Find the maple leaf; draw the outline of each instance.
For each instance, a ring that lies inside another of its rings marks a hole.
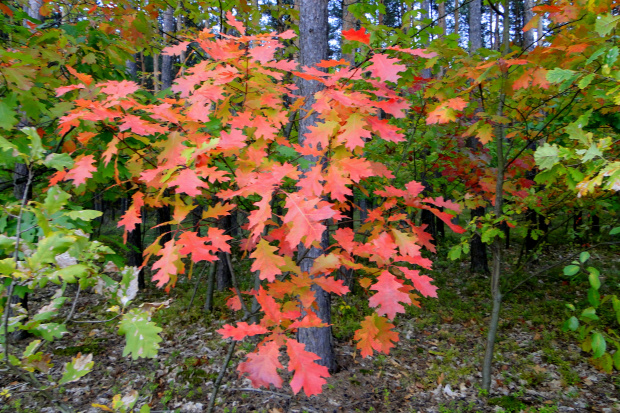
[[[169,186],[177,186],[176,193],[185,193],[192,197],[203,194],[201,188],[208,189],[208,185],[197,177],[196,171],[186,168],[179,172],[178,176],[174,180],[169,183]]]
[[[139,85],[131,81],[124,80],[122,81],[109,81],[97,84],[97,86],[101,88],[101,92],[108,95],[114,99],[125,97],[130,94],[133,93],[139,89]]]
[[[420,255],[420,248],[415,242],[415,238],[410,236],[409,234],[403,233],[394,228],[393,227],[391,231],[394,238],[396,244],[399,248],[401,255],[407,255],[413,257]]]
[[[200,237],[196,232],[186,231],[179,236],[178,243],[182,248],[178,251],[184,255],[192,254],[191,261],[197,262],[205,260],[211,262],[216,261],[218,257],[214,253],[214,247],[205,245],[209,238]]]
[[[92,166],[95,160],[93,155],[82,155],[75,159],[74,167],[68,171],[65,177],[66,180],[72,180],[75,187],[85,183],[87,179],[92,178],[92,173],[97,170],[96,166]]]
[[[232,237],[228,235],[225,235],[225,230],[218,228],[214,227],[210,227],[207,232],[207,237],[206,237],[213,246],[213,247],[222,252],[231,253],[230,244],[229,246],[228,241],[232,240]]]
[[[234,340],[239,341],[248,336],[252,336],[269,333],[269,330],[261,325],[257,324],[249,324],[245,322],[238,322],[236,327],[234,327],[229,324],[224,325],[221,329],[216,331],[225,338],[231,338]]]
[[[186,51],[187,47],[190,43],[191,42],[180,42],[179,44],[175,45],[171,45],[166,47],[162,49],[162,55],[173,56],[179,56],[184,52]]]
[[[398,333],[391,330],[396,327],[388,321],[385,317],[378,316],[376,313],[366,317],[360,324],[361,328],[355,332],[354,339],[357,343],[357,348],[361,350],[361,356],[366,357],[372,355],[374,350],[388,354],[390,349],[394,347],[394,343],[398,341]]]
[[[270,341],[260,346],[256,353],[251,353],[247,355],[247,360],[240,363],[238,369],[240,375],[247,373],[250,381],[255,388],[263,386],[268,387],[271,383],[277,388],[281,388],[283,383],[282,379],[276,370],[284,366],[278,361],[279,353],[279,345],[274,341]]]
[[[288,210],[287,214],[283,218],[284,223],[293,223],[287,236],[287,242],[292,245],[298,245],[305,236],[304,245],[308,247],[315,241],[320,241],[322,235],[327,227],[321,222],[335,216],[336,212],[332,209],[330,204],[317,198],[307,200],[297,193],[288,194],[285,205]]]
[[[375,311],[380,315],[386,315],[390,320],[394,318],[397,313],[405,313],[405,308],[399,303],[411,304],[411,300],[408,294],[407,294],[399,290],[403,287],[403,283],[388,271],[383,271],[377,279],[379,281],[370,288],[378,292],[369,299],[369,307],[381,307]]]
[[[242,22],[236,20],[234,15],[230,11],[226,13],[226,19],[228,24],[236,29],[239,33],[239,34],[244,35],[245,33],[245,28]]]
[[[369,125],[377,135],[379,135],[383,139],[392,142],[401,142],[405,140],[403,134],[399,132],[399,128],[393,125],[388,124],[389,120],[385,119],[380,120],[374,117],[366,118]]]
[[[344,285],[343,280],[337,280],[333,277],[329,276],[330,277],[317,277],[313,278],[314,283],[320,286],[324,290],[329,293],[334,293],[340,295],[346,294],[350,291],[348,287]]]
[[[254,252],[249,256],[255,259],[254,263],[252,264],[251,271],[259,271],[259,275],[260,279],[265,280],[265,279],[269,282],[274,282],[276,276],[282,273],[279,267],[283,267],[286,263],[283,257],[275,254],[277,247],[271,246],[264,238],[258,243]]]
[[[314,363],[321,358],[315,354],[304,350],[306,345],[292,339],[287,339],[286,345],[288,354],[290,359],[288,369],[290,372],[294,372],[293,377],[290,383],[292,389],[296,395],[302,388],[308,397],[322,392],[322,385],[326,384],[325,378],[330,377],[327,367]]]
[[[132,197],[132,203],[125,213],[121,218],[118,223],[117,227],[125,226],[125,231],[130,232],[134,229],[136,225],[142,222],[141,215],[141,207],[144,206],[143,193],[138,190]]]
[[[350,41],[357,41],[369,45],[370,39],[370,34],[366,32],[365,27],[358,30],[351,29],[347,30],[341,32],[344,38]]]
[[[367,68],[370,70],[373,77],[378,77],[385,81],[397,82],[400,77],[398,73],[406,70],[406,65],[397,64],[401,60],[389,58],[385,55],[381,54],[375,54],[369,61],[373,63]]]
[[[429,277],[424,275],[420,275],[418,270],[411,270],[405,267],[397,267],[405,274],[406,278],[412,281],[415,287],[423,296],[428,297],[432,297],[437,298],[437,287],[430,283],[434,280]]]
[[[158,271],[153,275],[152,280],[157,282],[157,287],[162,287],[170,281],[171,275],[176,275],[178,271],[175,262],[181,259],[178,253],[178,247],[173,239],[164,244],[164,247],[156,254],[162,257],[153,264],[152,268]]]
[[[72,85],[60,87],[56,89],[56,97],[59,97],[73,90],[86,88],[83,84],[75,84],[77,85]]]

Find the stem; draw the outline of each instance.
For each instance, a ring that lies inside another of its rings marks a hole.
[[[187,307],[186,312],[190,310],[193,304],[193,302],[197,293],[197,290],[200,283],[200,281],[206,270],[206,269],[209,265],[210,264],[206,263],[203,268],[201,272],[197,278],[193,293],[190,302]]]
[[[78,299],[80,295],[81,287],[82,286],[78,283],[76,295],[73,302],[70,312],[67,317],[65,321],[65,324],[67,324],[71,319],[74,313]]]
[[[33,176],[32,171],[29,165],[26,166],[28,172],[26,185],[22,197],[19,213],[17,217],[16,232],[16,237],[14,255],[14,259],[16,268],[19,260],[19,249],[21,237],[21,228],[24,209],[26,204],[30,185],[31,185]],[[5,360],[8,365],[9,363],[9,350],[8,323],[11,310],[11,304],[14,287],[14,279],[11,279],[8,290],[7,299],[4,316],[4,340]]]
[[[216,399],[220,386],[229,364],[235,349],[236,345],[236,341],[232,340],[229,346],[228,352],[226,358],[218,376],[214,384],[214,388],[211,396],[207,410],[207,413],[212,413],[215,405]]]

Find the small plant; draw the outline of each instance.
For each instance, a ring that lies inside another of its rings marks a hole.
[[[620,337],[618,333],[618,327],[620,323],[620,299],[615,295],[609,294],[602,297],[600,293],[601,283],[599,269],[586,265],[591,255],[585,251],[580,254],[579,258],[564,268],[564,274],[574,279],[580,275],[586,274],[590,285],[587,295],[587,299],[590,306],[582,310],[579,316],[572,315],[563,325],[563,330],[577,332],[580,341],[582,350],[592,354],[592,363],[598,368],[608,373],[612,372],[614,368],[620,371]],[[574,304],[566,304],[571,311],[578,311]],[[608,344],[616,348],[613,355],[608,351]],[[603,306],[607,303],[612,303],[608,306]]]

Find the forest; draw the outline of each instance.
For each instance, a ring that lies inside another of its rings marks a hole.
[[[5,0],[0,7],[0,412],[229,412],[606,412],[620,412],[620,3],[614,0]]]

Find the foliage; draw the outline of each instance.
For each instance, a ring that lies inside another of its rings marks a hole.
[[[589,307],[582,310],[579,316],[571,316],[563,325],[563,331],[575,331],[581,343],[582,350],[592,354],[592,361],[595,366],[604,371],[611,373],[613,369],[620,370],[620,338],[618,334],[620,323],[620,300],[616,294],[607,294],[601,297],[600,291],[601,287],[601,274],[597,268],[586,265],[590,258],[590,254],[586,250],[580,254],[579,258],[563,269],[566,276],[576,277],[587,274],[589,285],[587,296]],[[576,305],[566,304],[571,311],[577,311]],[[611,353],[607,345],[615,347],[615,352]],[[604,315],[601,313],[611,313]]]

